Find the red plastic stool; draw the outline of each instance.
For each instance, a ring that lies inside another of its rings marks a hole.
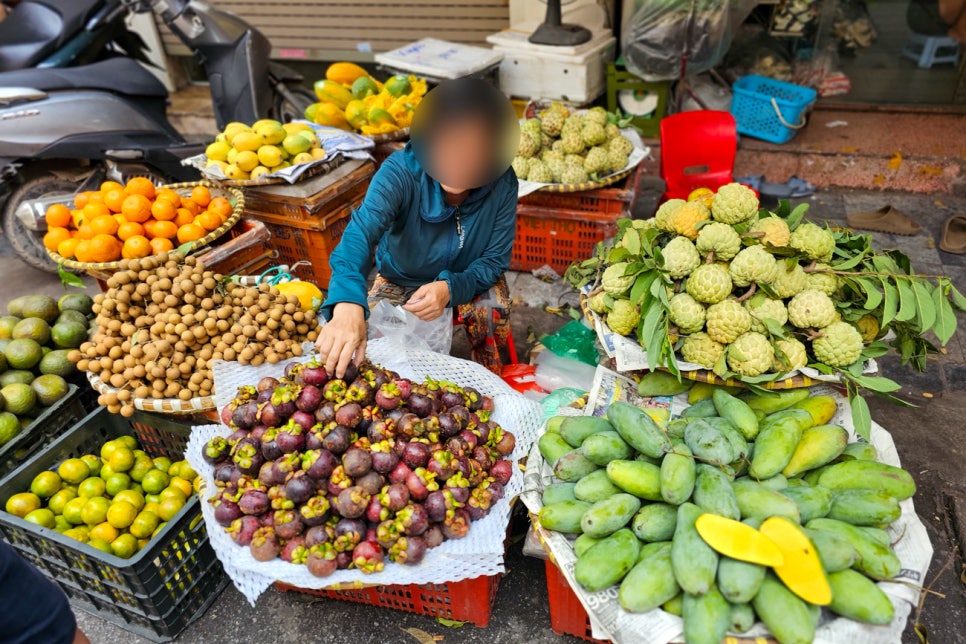
[[[675,198],[684,199],[696,188],[705,187],[714,190],[734,180],[732,176],[737,147],[737,135],[735,118],[727,111],[699,110],[680,113],[665,117],[660,124],[661,138],[661,176],[667,184],[663,200]]]

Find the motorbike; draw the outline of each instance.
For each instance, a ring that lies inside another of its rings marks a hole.
[[[130,56],[113,56],[90,64],[64,68],[34,68],[0,73],[0,188],[8,192],[0,214],[3,231],[19,258],[33,267],[50,272],[58,270],[41,243],[46,227],[43,215],[48,204],[69,201],[76,192],[94,188],[107,178],[124,182],[134,176],[146,176],[157,182],[196,180],[198,171],[181,165],[184,159],[204,152],[204,144],[187,142],[166,118],[167,93],[161,81]],[[207,74],[218,128],[232,121],[251,122],[265,117],[285,121],[300,117],[316,97],[302,85],[302,77],[287,67],[269,60],[270,44],[262,34],[235,15],[213,8],[201,0],[122,0],[127,11],[153,11],[200,60]]]

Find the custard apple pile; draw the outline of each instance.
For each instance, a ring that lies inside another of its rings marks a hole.
[[[599,106],[578,114],[562,103],[554,101],[535,117],[523,120],[520,127],[521,133],[518,152],[511,165],[518,179],[544,183],[578,184],[598,180],[625,168],[634,146],[633,142],[621,133],[616,117]],[[534,164],[534,159],[542,164]]]
[[[641,318],[649,312],[627,301],[640,274],[652,270],[667,291],[666,299],[651,287],[644,306],[662,306],[666,315],[667,341],[680,359],[730,378],[788,374],[815,362],[838,368],[849,366],[859,360],[866,344],[884,335],[875,316],[849,317],[848,282],[831,268],[849,253],[848,248],[836,250],[836,237],[829,228],[793,216],[786,218],[760,211],[756,194],[741,184],[726,184],[715,193],[693,194],[687,199],[665,200],[652,219],[622,225],[618,259],[603,271],[597,295],[590,297],[589,308],[603,314],[610,330],[635,335]],[[646,349],[652,339],[637,338]],[[586,131],[587,123],[580,124],[580,133]]]

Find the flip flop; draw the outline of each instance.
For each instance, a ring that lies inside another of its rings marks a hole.
[[[764,175],[748,175],[741,177],[735,178],[734,181],[740,184],[748,186],[757,192],[760,192],[759,188],[764,180]]]
[[[941,250],[949,253],[958,254],[966,254],[966,216],[962,215],[954,215],[947,219],[944,224],[942,233],[938,244]]]
[[[765,181],[761,182],[759,192],[764,195],[779,199],[796,198],[811,196],[815,191],[815,186],[809,182],[793,174],[785,183],[769,182]]]
[[[877,210],[850,214],[846,217],[849,227],[901,235],[915,235],[922,231],[921,226],[914,220],[891,205],[887,205]]]

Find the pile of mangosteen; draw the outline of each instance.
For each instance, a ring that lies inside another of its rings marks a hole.
[[[282,379],[264,378],[254,386],[240,387],[234,400],[221,411],[221,420],[233,430],[229,436],[212,438],[204,447],[204,458],[213,465],[217,490],[210,499],[216,521],[258,561],[282,560],[305,565],[312,574],[324,578],[339,569],[355,568],[367,573],[382,571],[386,558],[400,564],[418,564],[428,549],[467,535],[472,521],[485,517],[500,498],[513,473],[512,462],[504,459],[514,450],[515,436],[490,419],[494,401],[472,388],[430,379],[418,384],[370,363],[348,369],[343,378],[337,378],[316,361],[289,364]]]

